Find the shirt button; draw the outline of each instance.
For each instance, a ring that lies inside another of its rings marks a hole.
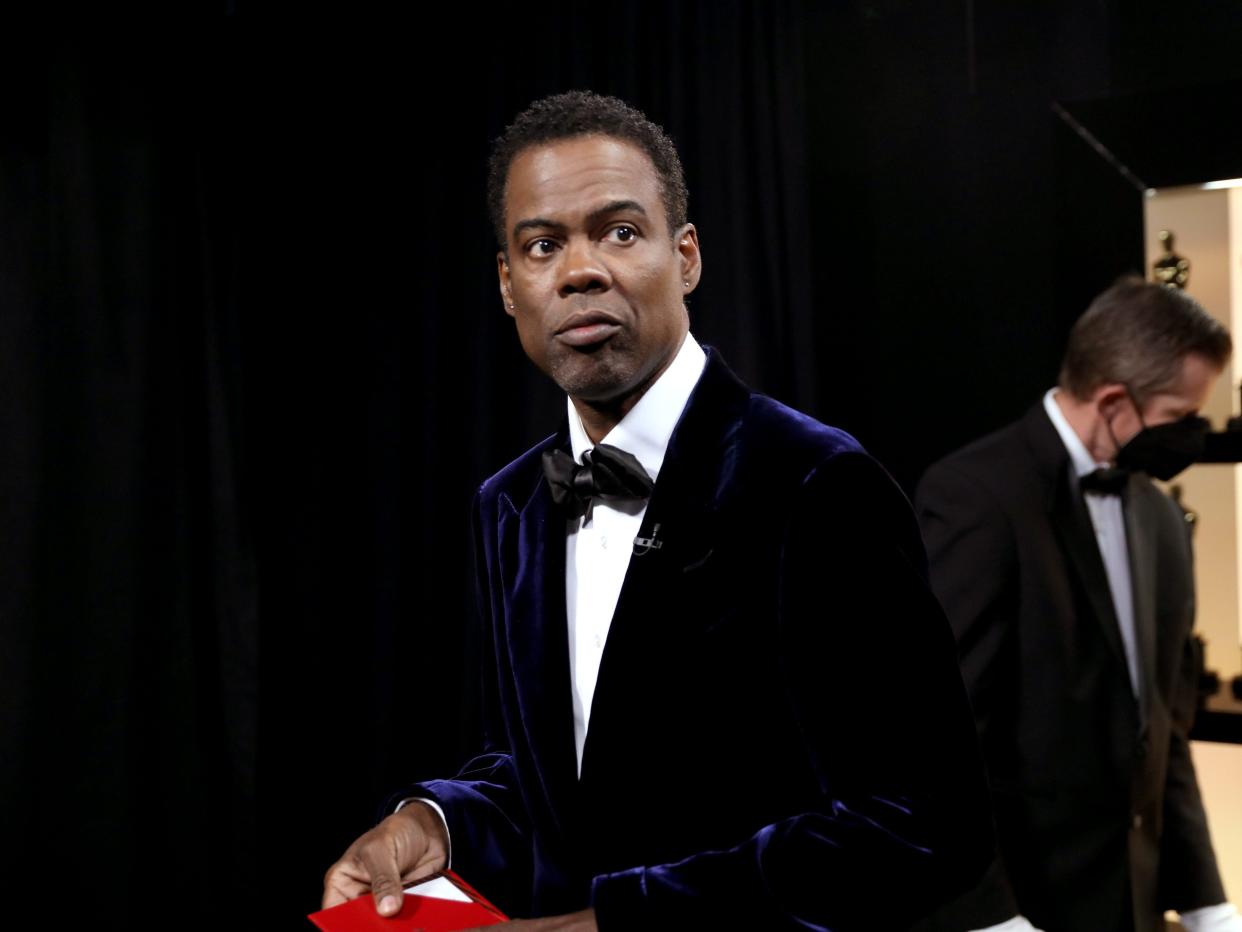
[[[595,648],[602,649],[602,641],[601,637],[597,633],[594,637]]]
[[[602,548],[605,549],[607,548],[608,542],[606,535],[601,535],[600,542]]]
[[[1143,823],[1142,814],[1134,814],[1132,821],[1133,828],[1137,830],[1141,828]]]

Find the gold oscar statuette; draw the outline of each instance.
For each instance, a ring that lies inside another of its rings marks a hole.
[[[1168,230],[1161,230],[1158,237],[1165,252],[1153,263],[1153,280],[1168,287],[1181,289],[1185,289],[1188,282],[1190,271],[1190,261],[1174,252],[1174,233]]]

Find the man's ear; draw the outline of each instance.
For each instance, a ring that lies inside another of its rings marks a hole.
[[[1092,398],[1101,415],[1111,420],[1126,404],[1131,404],[1129,394],[1124,385],[1117,383],[1110,383],[1098,387],[1093,393]]]
[[[684,288],[684,294],[688,294],[696,288],[701,276],[701,254],[696,229],[693,224],[687,223],[678,232],[675,239],[676,248],[680,255],[680,270]]]
[[[499,287],[505,312],[511,317],[515,316],[515,306],[512,297],[509,268],[505,251],[498,251],[497,256]]]

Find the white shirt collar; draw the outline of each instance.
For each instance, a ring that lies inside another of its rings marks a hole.
[[[1108,463],[1097,462],[1092,458],[1084,444],[1068,422],[1055,399],[1059,389],[1055,387],[1046,392],[1043,399],[1044,408],[1057,431],[1069,455],[1077,476],[1086,475],[1102,467],[1108,467]]]
[[[692,335],[688,334],[670,365],[648,389],[635,405],[601,441],[617,447],[635,456],[654,481],[657,477],[673,431],[703,371],[707,356]],[[576,462],[581,462],[582,453],[594,446],[587,434],[572,400],[567,398],[569,428],[573,456]]]

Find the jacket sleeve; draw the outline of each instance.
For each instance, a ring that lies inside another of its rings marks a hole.
[[[1217,865],[1191,756],[1188,736],[1196,707],[1198,668],[1189,638],[1185,643],[1171,702],[1170,740],[1163,807],[1163,830],[1160,846],[1160,901],[1164,908],[1183,911],[1225,902],[1225,894]]]
[[[908,502],[877,463],[861,453],[842,453],[824,461],[807,476],[795,501],[782,504],[790,516],[782,550],[780,632],[785,683],[820,792],[819,806],[762,828],[730,849],[701,852],[677,863],[643,866],[594,878],[592,894],[600,929],[721,927],[878,930],[904,928],[944,899],[972,884],[987,866],[993,842],[982,765],[948,626],[926,583],[923,550]]]
[[[1018,570],[1013,531],[1006,515],[979,482],[943,463],[928,470],[916,493],[916,509],[927,551],[931,586],[948,618],[957,641],[960,665],[979,732],[986,748],[993,725],[998,721],[1004,729],[1015,701],[1006,685],[1017,681]]]
[[[992,742],[1005,742],[1016,715],[1016,696],[1010,685],[1018,681],[1018,561],[1013,530],[1005,512],[977,480],[942,462],[929,469],[916,492],[916,511],[927,550],[931,586],[947,616],[957,642],[959,661],[985,757]],[[940,909],[925,928],[946,930],[987,927],[1004,921],[1018,913],[1017,901],[997,852],[988,870],[975,886]]]

